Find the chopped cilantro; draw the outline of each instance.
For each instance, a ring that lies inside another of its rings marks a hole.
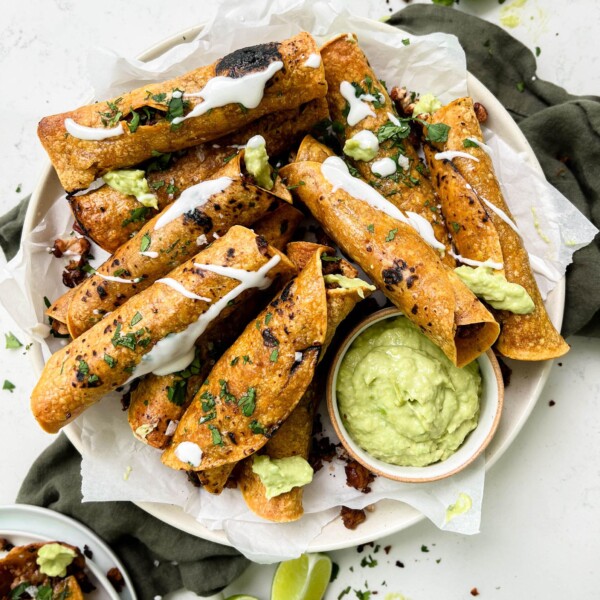
[[[134,315],[130,323],[131,328],[141,321],[143,317],[141,313],[138,310]]]
[[[264,434],[265,432],[264,427],[256,420],[254,420],[250,422],[249,427],[253,434]]]
[[[80,360],[78,364],[78,372],[85,376],[89,374],[89,366],[86,361],[82,360]]]
[[[120,322],[116,328],[115,332],[111,340],[114,347],[123,346],[131,350],[135,350],[136,344],[135,333],[129,333],[122,336],[121,333],[122,326]]]
[[[131,106],[130,109],[130,113],[132,116],[132,120],[127,123],[129,130],[131,133],[135,133],[137,130],[139,126],[140,122],[140,117],[139,113],[135,111]]]
[[[22,185],[20,184],[18,184],[15,191],[16,193],[20,193],[22,188]]]
[[[7,390],[11,392],[15,389],[15,385],[11,382],[10,381],[5,379],[3,385],[3,390]]]
[[[150,98],[154,101],[158,103],[164,103],[167,97],[167,94],[163,92],[164,93],[153,94],[147,90],[147,94],[146,99]]]
[[[367,230],[371,233],[374,233],[374,223],[373,225],[372,223],[367,226]]]
[[[428,553],[429,551],[428,547],[426,545],[422,545],[421,548],[421,552]]]
[[[363,557],[363,558],[360,563],[361,568],[362,567],[366,567],[373,568],[377,566],[378,562],[376,559],[374,559],[370,554],[367,556]]]
[[[451,222],[451,223],[454,233],[458,233],[460,230],[460,224],[457,222]]]
[[[427,132],[426,139],[433,142],[446,142],[448,138],[448,133],[451,127],[444,123],[437,123],[433,124],[427,124]]]
[[[247,391],[239,398],[238,404],[241,408],[244,416],[248,417],[252,416],[255,409],[256,389],[255,387],[249,387]]]
[[[273,362],[277,362],[279,354],[279,352],[277,348],[273,350],[270,355],[270,361]]]
[[[124,220],[121,225],[123,227],[135,222],[145,221],[148,211],[150,210],[149,207],[144,206],[140,206],[130,211],[130,216]]]
[[[204,424],[204,423],[214,419],[215,417],[216,419],[216,411],[213,411],[208,413],[199,419],[199,424]]]
[[[165,185],[165,181],[163,180],[158,180],[153,182],[152,182],[149,184],[152,189],[156,191],[163,187]]]
[[[388,140],[392,140],[394,143],[398,144],[410,134],[410,127],[407,119],[399,119],[400,125],[396,125],[390,121],[387,122],[379,128],[376,135],[380,144]]]
[[[230,366],[235,366],[239,361],[239,356],[235,356],[230,362]]]
[[[176,118],[184,116],[185,109],[189,106],[189,102],[183,99],[183,90],[175,89],[172,93],[179,92],[179,94],[172,96],[168,103],[167,110],[165,117],[171,124],[170,129],[174,131],[180,128],[183,124],[182,122],[175,124],[171,122]]]
[[[234,402],[236,401],[236,397],[229,391],[228,386],[228,381],[220,379],[219,381],[220,389],[219,397],[227,403]]]
[[[241,358],[243,358],[243,362],[244,364],[248,364],[248,363],[252,364],[252,361],[251,361],[249,356],[247,355],[245,355]]]
[[[6,345],[6,349],[17,349],[23,346],[22,345],[22,344],[11,331],[10,333],[5,334]]]
[[[36,600],[53,600],[53,595],[52,588],[47,585],[43,585],[37,588],[37,595],[35,596]],[[60,600],[59,596],[55,595],[56,600]]]
[[[99,379],[98,375],[94,374],[91,374],[88,379],[88,383],[94,383],[98,381]]]
[[[395,237],[398,230],[399,229],[395,228],[389,231],[385,239],[386,242],[390,242],[394,240]]]
[[[113,102],[109,101],[106,102],[108,110],[104,112],[99,111],[98,113],[101,117],[101,121],[104,127],[114,127],[119,121],[123,115],[121,111],[118,107],[118,105],[122,100],[121,96]]]
[[[223,439],[221,434],[217,427],[213,425],[208,426],[211,432],[212,440],[213,445],[217,445],[222,446],[224,445]]]
[[[226,164],[231,161],[231,160],[237,156],[238,152],[237,151],[224,158],[223,159],[223,163]]]
[[[535,49],[535,56],[538,57],[540,56],[541,52],[541,48],[536,46]]]
[[[327,262],[337,262],[341,261],[341,257],[334,256],[330,256],[325,253],[321,255],[321,260]]]
[[[521,93],[523,93],[525,89],[525,85],[524,82],[521,81],[516,84],[516,89]]]
[[[272,313],[267,313],[265,317],[265,325],[268,325],[270,322],[272,318]]]
[[[287,186],[287,189],[290,190],[300,187],[305,185],[305,182],[301,180],[297,184],[289,186]]]
[[[479,148],[479,144],[475,141],[470,139],[464,139],[463,142],[463,147],[468,148],[468,147],[472,147]]]
[[[106,363],[110,368],[114,368],[117,362],[116,359],[105,353],[103,358]]]
[[[348,586],[338,595],[338,599],[336,600],[340,600],[345,596],[350,593],[352,587]]]
[[[180,192],[179,188],[172,183],[169,183],[166,188],[166,193],[170,195],[174,195]]]
[[[182,406],[185,402],[186,398],[187,385],[187,381],[183,379],[174,381],[172,386],[167,386],[167,396],[168,400],[178,406]]]
[[[205,391],[200,397],[201,401],[202,409],[205,412],[212,410],[215,406],[215,396],[211,393],[209,391]]]
[[[410,45],[410,40],[409,38],[406,38],[402,39],[402,43],[405,47],[406,46]]]
[[[146,252],[150,246],[151,244],[151,237],[149,233],[145,233],[142,237],[140,245],[140,252]]]

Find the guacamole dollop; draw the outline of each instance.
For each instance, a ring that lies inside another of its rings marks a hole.
[[[441,108],[442,104],[438,98],[434,94],[428,93],[420,97],[415,104],[413,112],[414,116],[421,114],[428,113],[432,114]]]
[[[244,160],[247,172],[252,175],[258,185],[263,188],[269,190],[273,189],[273,183],[270,166],[268,162],[269,157],[266,150],[266,142],[262,136],[256,135],[247,142],[244,155]]]
[[[124,194],[135,196],[138,201],[144,206],[150,207],[158,209],[157,197],[150,192],[149,186],[143,170],[115,170],[107,173],[102,177],[105,183],[114,189]]]
[[[277,459],[273,459],[266,455],[256,455],[253,461],[252,470],[260,479],[266,490],[266,496],[268,500],[291,490],[295,487],[301,487],[311,482],[314,473],[312,468],[306,460],[300,456],[294,456]]]
[[[364,292],[365,290],[370,291],[375,291],[376,287],[366,282],[359,278],[350,278],[343,275],[333,274],[325,275],[324,279],[326,283],[337,283],[341,288],[348,289],[358,289],[358,294],[361,298],[365,298]]]
[[[360,160],[366,162],[373,160],[376,157],[379,150],[379,143],[377,138],[370,130],[361,130],[352,137],[346,140],[343,149],[344,154],[345,154],[356,160]]]
[[[67,573],[66,569],[73,561],[76,556],[76,552],[72,549],[61,544],[55,543],[48,543],[38,549],[36,562],[40,568],[41,573],[45,574],[51,577],[65,577]]]
[[[480,406],[481,378],[476,360],[464,368],[455,367],[439,348],[423,335],[420,330],[405,317],[400,316],[380,321],[363,331],[353,342],[342,360],[337,378],[337,399],[342,420],[348,432],[355,442],[371,455],[385,462],[402,466],[425,466],[447,458],[460,447],[468,433],[477,426]]]
[[[481,266],[474,268],[465,265],[454,269],[459,277],[475,295],[483,299],[494,308],[501,310],[506,310],[518,314],[530,314],[535,308],[535,304],[525,289],[519,284],[508,282],[502,273],[494,273],[493,268]]]

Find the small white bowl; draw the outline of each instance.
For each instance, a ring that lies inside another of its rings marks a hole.
[[[384,462],[372,456],[356,443],[345,428],[339,412],[336,391],[337,375],[343,358],[355,338],[372,325],[382,320],[403,315],[397,308],[387,308],[372,314],[356,326],[348,335],[340,346],[332,362],[327,380],[327,402],[330,418],[337,434],[349,455],[373,473],[394,480],[412,483],[419,483],[435,481],[454,475],[472,463],[485,449],[493,438],[499,424],[503,406],[504,386],[498,361],[491,350],[480,356],[478,360],[482,378],[482,392],[480,402],[480,413],[478,425],[467,437],[457,451],[445,460],[423,467],[405,467]]]

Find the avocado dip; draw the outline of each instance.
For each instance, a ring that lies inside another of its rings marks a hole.
[[[248,140],[245,150],[244,159],[247,172],[254,177],[257,184],[265,189],[270,190],[273,188],[273,183],[270,166],[268,162],[269,157],[266,150],[266,143],[264,138],[257,134]]]
[[[106,173],[103,177],[104,182],[112,188],[126,195],[133,195],[143,206],[150,207],[157,209],[158,207],[156,196],[150,192],[149,186],[143,170],[116,170]]]
[[[40,572],[51,577],[65,577],[67,573],[67,568],[73,561],[77,555],[73,549],[58,543],[48,543],[38,549],[36,562],[40,568]]]
[[[482,382],[477,360],[463,368],[455,367],[439,348],[424,336],[416,326],[402,315],[382,320],[369,327],[354,340],[342,360],[337,377],[336,391],[340,414],[347,431],[356,443],[375,458],[396,465],[421,467],[446,459],[455,452],[478,423]]]

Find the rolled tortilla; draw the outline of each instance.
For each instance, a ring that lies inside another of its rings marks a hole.
[[[328,86],[327,99],[332,120],[341,124],[344,132],[339,134],[342,144],[356,134],[365,131],[380,137],[385,128],[394,125],[393,120],[398,118],[394,104],[391,100],[385,87],[371,68],[354,35],[342,34],[332,39],[321,48],[321,52]],[[380,194],[401,210],[415,212],[427,220],[432,226],[436,239],[449,249],[450,245],[442,215],[436,208],[438,203],[431,183],[426,176],[426,170],[409,138],[399,140],[387,139],[379,142],[377,152],[373,160],[365,161],[345,157],[358,171],[362,178],[378,190]],[[342,93],[343,85],[349,86],[357,102],[368,108],[369,114],[356,123],[350,124],[349,103]],[[396,168],[389,176],[378,176],[373,170],[381,159],[391,159]],[[442,260],[452,266],[456,263],[447,251],[442,256]],[[399,158],[409,163],[405,170],[399,163]],[[357,98],[363,94],[371,98],[362,101]]]
[[[322,64],[315,68],[306,64],[306,57],[318,51],[315,40],[305,31],[287,40],[263,44],[237,50],[215,62],[163,83],[149,84],[106,102],[91,104],[66,113],[45,117],[38,126],[38,135],[48,154],[66,191],[71,192],[87,188],[95,179],[110,170],[139,164],[151,157],[153,152],[168,153],[221,137],[267,114],[293,108],[326,94],[326,86]],[[152,118],[134,128],[136,115],[143,116],[145,108],[154,112]]]
[[[314,415],[320,399],[319,376],[313,380],[299,403],[281,427],[259,452],[275,459],[297,456],[308,459],[311,441]],[[302,499],[303,487],[295,487],[290,491],[267,500],[265,488],[258,475],[253,472],[252,467],[255,454],[243,461],[237,476],[237,483],[249,508],[257,515],[274,522],[289,522],[299,519],[303,513]],[[343,288],[336,284],[327,284],[328,327],[332,334],[327,336],[322,358],[337,327],[362,298],[355,289]],[[288,246],[288,255],[298,268],[301,268],[310,255],[320,248],[318,245],[298,242]],[[357,278],[358,272],[344,260],[328,264],[328,269],[351,279]],[[361,291],[364,298],[373,291],[365,284]]]
[[[51,433],[56,432],[107,393],[116,389],[127,381],[152,371],[169,372],[180,370],[192,361],[194,354],[194,342],[211,322],[232,300],[242,302],[241,294],[255,287],[266,287],[277,277],[288,277],[296,270],[287,258],[251,231],[236,225],[224,236],[194,257],[171,272],[168,277],[140,292],[89,331],[50,357],[32,394],[31,401],[32,412],[42,428]],[[239,275],[231,274],[230,268],[245,271]]]
[[[321,259],[326,247],[320,247],[296,279],[289,283],[221,357],[182,418],[171,443],[162,456],[163,463],[172,468],[207,472],[237,462],[262,448],[290,415],[299,402],[312,379],[330,327],[326,287]]]
[[[280,205],[280,201],[269,192],[252,184],[242,172],[241,164],[242,156],[237,156],[210,179],[190,188],[149,222],[132,238],[96,270],[94,274],[71,292],[67,318],[67,324],[72,337],[76,338],[124,302],[188,259],[219,236],[224,235],[233,224],[249,226]]]
[[[181,372],[160,376],[148,373],[131,393],[128,418],[131,429],[138,439],[156,448],[164,448],[169,441],[179,420],[221,353],[236,339],[253,316],[257,314],[266,302],[265,295],[272,296],[274,290],[270,288],[261,293],[257,291],[232,307],[226,308],[212,323],[197,341],[195,363]],[[302,213],[290,205],[284,204],[254,225],[255,234],[262,236],[274,248],[283,251],[290,240],[303,217]]]
[[[451,127],[447,142],[437,146],[440,151],[459,151],[468,154],[478,160],[460,157],[453,158],[452,163],[477,196],[495,228],[501,245],[505,276],[508,281],[523,286],[535,304],[535,309],[531,314],[520,315],[505,311],[495,311],[501,325],[501,331],[496,347],[502,355],[519,360],[546,360],[564,355],[570,348],[552,324],[546,311],[530,265],[529,256],[518,233],[500,216],[499,211],[512,221],[511,213],[504,199],[489,154],[481,147],[464,146],[464,140],[470,138],[483,143],[482,133],[470,98],[460,98],[436,111],[431,118],[432,123],[444,122]]]
[[[71,195],[68,199],[75,218],[84,233],[106,251],[113,253],[148,221],[169,204],[184,190],[208,178],[230,160],[240,146],[244,145],[253,135],[262,135],[266,142],[267,150],[271,156],[279,155],[298,143],[302,137],[312,129],[315,124],[329,116],[325,98],[319,98],[296,108],[268,115],[223,138],[196,146],[185,151],[171,155],[171,163],[164,170],[159,167],[162,156],[138,167],[144,169],[150,190],[156,195],[158,210],[144,206],[133,196],[124,194],[107,185],[85,194]]]
[[[499,328],[493,317],[449,268],[440,261],[439,256],[411,225],[392,217],[341,188],[335,187],[324,176],[321,164],[313,161],[289,164],[280,171],[291,187],[303,180],[305,184],[294,187],[292,192],[311,212],[327,233],[349,257],[356,261],[382,292],[437,345],[441,348],[451,361],[459,366],[467,364],[490,347],[497,337]],[[389,203],[374,190],[367,188],[383,208]]]

